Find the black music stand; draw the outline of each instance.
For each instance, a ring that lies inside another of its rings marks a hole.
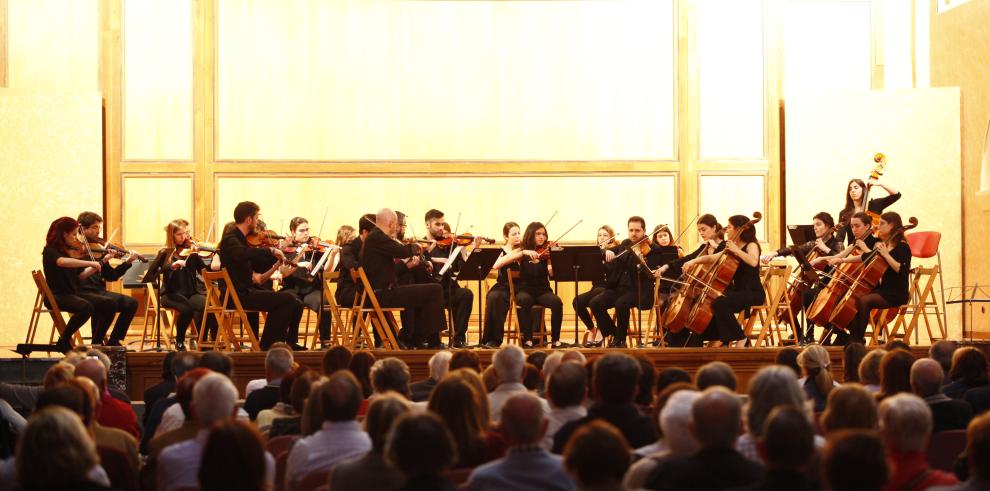
[[[494,264],[503,252],[501,248],[476,248],[471,253],[466,261],[460,267],[456,277],[451,281],[477,281],[478,285],[478,299],[479,307],[478,311],[479,325],[479,345],[484,339],[484,328],[482,307],[483,303],[482,295],[483,291],[482,285],[482,281],[486,279]],[[456,326],[451,326],[452,333],[456,329]]]
[[[142,283],[154,283],[157,298],[155,328],[156,344],[154,351],[158,352],[162,351],[161,344],[160,327],[161,313],[161,302],[162,296],[161,289],[162,277],[167,267],[168,259],[171,258],[176,250],[175,248],[162,248],[158,252],[154,260],[149,263],[148,268],[141,280]]]
[[[793,244],[796,245],[804,244],[811,241],[814,241],[817,237],[815,233],[813,225],[788,225],[787,230]]]
[[[554,279],[555,283],[563,281],[573,282],[574,286],[575,298],[578,294],[580,281],[592,282],[600,280],[604,277],[604,266],[601,248],[596,245],[588,246],[570,246],[550,251],[551,261],[554,265]],[[578,344],[578,334],[579,330],[578,317],[575,311],[574,345]]]

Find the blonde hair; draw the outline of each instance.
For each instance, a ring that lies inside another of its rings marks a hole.
[[[353,226],[347,225],[342,225],[337,232],[335,244],[338,246],[342,246],[351,241],[355,236],[355,230]]]
[[[174,235],[177,230],[181,228],[186,228],[190,225],[188,221],[182,218],[173,220],[166,225],[165,230],[166,233],[165,248],[175,248],[179,244],[175,244]]]
[[[66,408],[57,406],[50,406],[38,411],[30,418],[17,446],[16,466],[21,486],[25,489],[44,489],[64,486],[68,484],[86,481],[88,473],[99,461],[95,445],[78,415]]]
[[[53,387],[70,380],[74,377],[75,366],[69,363],[62,361],[60,361],[51,366],[46,372],[43,381],[43,386],[45,389]]]
[[[827,351],[821,345],[813,344],[806,347],[798,357],[797,362],[804,370],[809,378],[813,379],[818,390],[822,397],[827,397],[833,386],[833,380],[830,368],[830,359]]]

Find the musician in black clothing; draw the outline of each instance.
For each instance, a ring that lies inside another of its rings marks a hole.
[[[853,215],[860,212],[870,212],[878,215],[902,197],[901,193],[886,184],[878,184],[876,180],[872,178],[866,183],[860,179],[851,179],[847,186],[847,192],[845,205],[839,216],[839,224],[846,224],[837,231],[837,237],[840,242],[853,243],[856,237],[851,232],[850,221]],[[881,198],[870,198],[864,209],[864,194],[868,194],[876,185],[881,188],[889,195]]]
[[[130,296],[108,291],[106,281],[114,282],[121,278],[139,256],[132,252],[125,257],[122,263],[115,267],[109,265],[109,255],[105,255],[101,261],[102,266],[100,271],[81,281],[79,287],[80,291],[97,295],[112,300],[119,315],[110,334],[109,339],[104,340],[109,323],[93,323],[93,344],[105,344],[109,346],[119,346],[126,335],[129,327],[138,307],[138,301]],[[84,235],[84,240],[91,242],[98,242],[103,221],[99,214],[91,212],[82,212],[77,219]]]
[[[253,202],[246,201],[238,204],[234,211],[235,228],[224,235],[219,245],[219,253],[222,264],[227,270],[234,287],[244,308],[265,311],[268,315],[264,331],[261,338],[261,346],[265,351],[276,342],[284,341],[296,350],[306,349],[298,344],[298,325],[292,326],[293,319],[297,319],[303,307],[302,302],[290,292],[273,292],[259,289],[252,276],[252,261],[273,258],[284,261],[285,255],[276,247],[266,247],[254,248],[248,246],[247,235],[253,232],[258,221],[260,208]]]
[[[166,226],[166,248],[177,248],[176,253],[169,259],[170,263],[169,267],[164,269],[161,297],[161,307],[176,309],[178,315],[175,321],[176,336],[175,341],[177,351],[185,350],[185,336],[190,322],[194,320],[197,326],[201,326],[206,302],[205,287],[199,274],[204,268],[219,269],[219,265],[213,262],[215,255],[206,260],[195,252],[182,259],[179,254],[179,248],[186,248],[190,246],[189,222],[183,219],[175,219]],[[212,333],[216,332],[216,317],[211,315],[207,318],[206,330]]]
[[[454,331],[454,338],[451,342],[453,348],[464,348],[466,344],[466,333],[473,306],[473,293],[469,289],[461,287],[454,278],[465,261],[469,254],[467,248],[462,248],[460,253],[452,259],[454,263],[439,277],[439,273],[449,260],[454,247],[453,243],[445,246],[435,242],[449,235],[444,228],[445,221],[443,212],[432,208],[425,215],[425,222],[427,234],[424,239],[434,241],[427,249],[426,253],[432,263],[432,268],[443,289],[445,307],[451,311],[453,319]],[[474,248],[480,245],[481,236],[474,238]],[[434,341],[439,344],[439,338]]]
[[[592,289],[587,292],[576,295],[572,302],[573,309],[588,331],[593,331],[595,327],[589,307],[591,301],[605,290],[610,277],[615,277],[615,262],[604,263],[603,276],[592,283]],[[596,239],[604,257],[605,251],[615,247],[619,244],[615,237],[616,235],[613,228],[606,224],[599,228]],[[604,335],[601,341],[587,340],[584,347],[600,347],[604,342]]]
[[[488,348],[499,348],[504,340],[504,326],[510,304],[508,283],[510,271],[519,271],[519,263],[524,254],[521,244],[522,236],[521,230],[518,224],[510,221],[503,225],[503,235],[505,242],[499,257],[493,265],[493,269],[498,271],[496,283],[489,291],[486,296],[485,325],[481,346]]]
[[[371,230],[375,229],[375,214],[364,214],[359,218],[358,227],[359,235],[341,246],[340,253],[340,259],[336,270],[340,273],[335,298],[337,304],[344,308],[348,308],[354,305],[357,289],[353,275],[357,275],[357,269],[360,265],[359,259],[363,241]]]
[[[309,221],[302,217],[294,217],[290,221],[291,242],[286,245],[295,249],[295,253],[290,253],[291,259],[295,260],[298,266],[295,270],[282,278],[282,291],[288,291],[294,294],[304,305],[317,315],[320,340],[325,343],[331,337],[329,332],[331,317],[328,312],[324,312],[321,308],[325,303],[322,297],[323,291],[319,274],[312,274],[313,269],[322,258],[323,254],[330,254],[331,250],[326,250],[322,253],[315,250],[311,243]],[[301,321],[303,311],[299,311],[299,318],[292,321],[297,327]],[[325,262],[325,267],[329,266],[329,262]]]
[[[377,213],[375,220],[376,227],[368,233],[363,242],[360,255],[360,263],[382,307],[401,307],[412,312],[412,326],[405,326],[410,334],[411,347],[415,348],[430,339],[434,333],[445,328],[442,303],[443,295],[441,286],[437,284],[398,285],[395,266],[396,260],[412,257],[414,252],[410,246],[403,244],[394,238],[398,231],[398,220],[394,211],[385,207]],[[436,348],[436,342],[431,342],[428,348]]]
[[[79,229],[79,223],[70,217],[62,217],[52,222],[46,236],[46,244],[43,250],[43,266],[46,282],[60,310],[73,314],[69,320],[56,345],[57,350],[64,353],[72,349],[72,337],[86,321],[92,317],[94,325],[108,326],[112,320],[115,312],[115,303],[110,299],[97,294],[82,291],[78,288],[80,281],[102,269],[102,262],[82,258],[86,253],[77,236]],[[46,306],[52,308],[46,300]]]

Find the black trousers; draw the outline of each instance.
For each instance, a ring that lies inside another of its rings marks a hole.
[[[260,341],[262,350],[266,350],[273,344],[277,342],[285,342],[291,344],[298,342],[298,323],[293,322],[298,320],[303,307],[302,302],[293,293],[286,291],[275,292],[266,290],[250,290],[245,293],[238,293],[243,309],[265,311],[268,315]]]
[[[205,295],[197,293],[190,296],[186,296],[178,293],[168,293],[163,296],[161,301],[162,307],[175,309],[178,313],[175,323],[176,335],[176,343],[184,343],[187,330],[191,321],[195,322],[197,327],[202,325],[203,316],[206,303],[206,299]],[[206,319],[206,329],[208,333],[213,333],[215,339],[216,325],[216,317],[212,315]]]
[[[848,327],[850,340],[859,342],[865,344],[865,332],[868,325],[871,312],[874,309],[884,309],[893,307],[884,297],[877,293],[870,293],[861,297],[857,301],[857,313]]]
[[[454,340],[465,343],[469,319],[473,309],[473,292],[454,283],[449,286],[449,290],[446,286],[443,291],[445,307],[451,311],[453,317],[454,331]]]
[[[490,289],[486,297],[485,325],[482,343],[496,344],[499,345],[504,341],[504,330],[510,301],[508,287],[497,285]]]
[[[605,291],[605,287],[593,287],[590,291],[577,295],[572,302],[572,306],[576,314],[588,330],[594,329],[594,325],[591,313],[589,309],[590,302],[598,295]]]
[[[559,341],[562,319],[563,303],[559,296],[551,291],[541,292],[531,292],[521,289],[516,291],[516,302],[519,308],[519,317],[521,334],[523,342],[530,341],[537,324],[540,320],[533,317],[532,308],[535,304],[551,309],[551,338],[553,342]]]
[[[326,303],[322,298],[322,290],[316,290],[308,293],[300,298],[297,292],[292,292],[302,303],[304,307],[308,308],[318,316],[318,330],[320,339],[325,340],[329,339],[330,335],[331,312],[327,311],[321,311],[321,304],[326,307]],[[304,312],[302,308],[292,323],[295,327],[297,334]]]
[[[100,295],[84,292],[79,292],[75,294],[53,294],[60,310],[72,313],[64,331],[57,344],[60,350],[67,351],[71,346],[71,338],[81,327],[84,323],[92,318],[94,326],[99,325],[108,326],[113,319],[116,309],[116,304],[111,300]],[[94,335],[94,344],[98,338]]]
[[[637,291],[633,289],[606,289],[600,294],[591,300],[590,307],[600,331],[603,337],[612,336],[615,342],[624,342],[628,331],[631,309],[637,306],[641,309],[647,309],[652,308],[653,302],[652,294],[654,289],[650,288],[645,289],[648,293],[642,293],[637,303]],[[615,323],[609,314],[607,309],[615,307]]]
[[[113,302],[114,308],[119,314],[108,339],[105,339],[112,318],[102,322],[96,322],[95,317],[93,324],[93,344],[98,344],[119,345],[121,341],[125,338],[132,320],[138,308],[138,301],[131,296],[104,290],[97,292],[88,291],[84,293],[94,294]]]
[[[433,339],[433,335],[445,329],[446,325],[443,312],[443,293],[441,284],[426,284],[404,285],[385,290],[376,290],[375,293],[382,307],[399,307],[404,308],[407,314],[403,316],[403,322],[412,324],[403,326],[404,330],[408,333],[405,337],[407,343],[415,347],[419,346],[428,340]]]
[[[739,290],[728,290],[721,296],[715,299],[712,303],[713,317],[703,336],[705,340],[718,340],[727,343],[745,338],[742,328],[736,318],[736,314],[752,306],[762,304],[765,300],[765,293],[762,289],[756,290],[743,289]]]

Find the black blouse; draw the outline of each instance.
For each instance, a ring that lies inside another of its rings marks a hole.
[[[200,293],[205,293],[205,287],[198,275],[200,271],[206,267],[204,260],[198,254],[192,254],[187,257],[185,267],[175,270],[166,267],[163,276],[162,291],[162,295],[171,294],[176,294],[188,297]]]
[[[890,250],[890,254],[896,262],[900,263],[900,272],[895,272],[892,268],[888,268],[883,275],[878,286],[872,291],[879,294],[893,307],[904,305],[908,301],[909,291],[909,280],[912,256],[910,247],[906,241],[901,241],[894,248]],[[872,252],[862,258],[866,261],[878,253]],[[877,260],[885,261],[881,256]]]
[[[535,296],[552,291],[549,279],[549,262],[546,260],[541,260],[535,263],[528,259],[528,257],[524,257],[520,262],[519,266],[520,274],[520,281],[517,290],[524,290]]]
[[[75,294],[78,288],[80,279],[78,277],[84,268],[65,268],[57,265],[57,260],[62,257],[70,257],[50,245],[43,248],[43,268],[47,283],[53,294]]]
[[[900,192],[880,198],[870,199],[867,206],[867,210],[874,213],[880,214],[888,207],[900,199],[902,195]],[[847,225],[839,229],[837,233],[837,237],[840,241],[851,245],[855,240],[854,236],[851,232],[851,227],[849,223],[853,212],[844,210],[839,215],[839,222]]]

